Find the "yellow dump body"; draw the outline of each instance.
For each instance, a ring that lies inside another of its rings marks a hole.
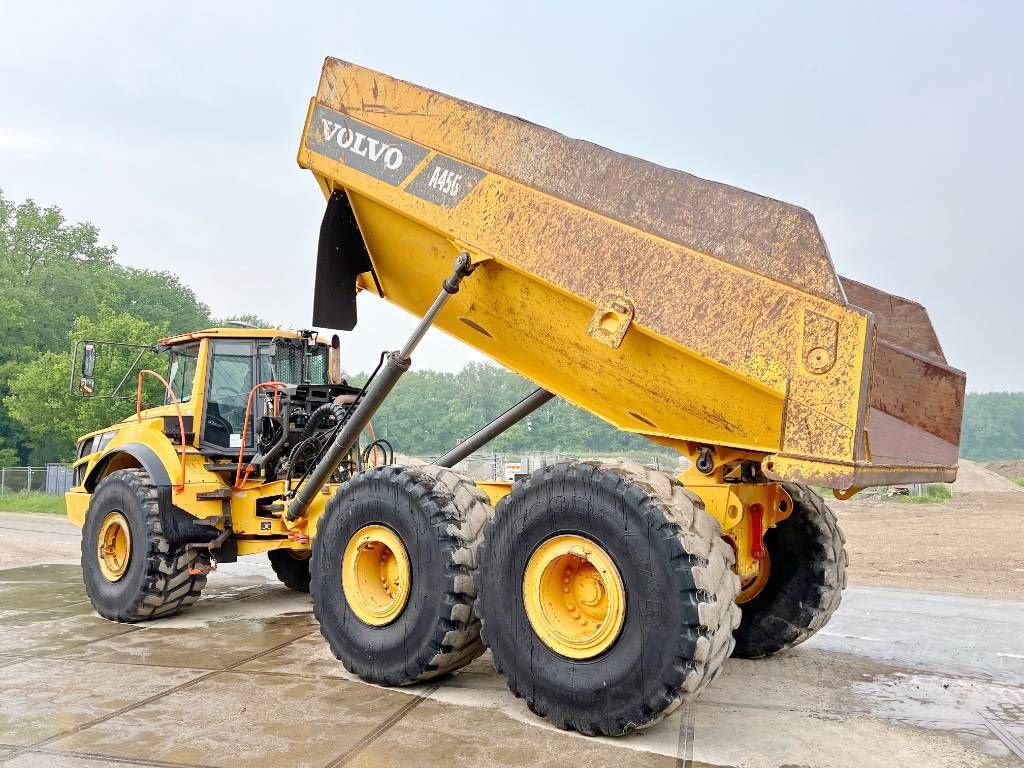
[[[813,216],[801,208],[621,154],[343,61],[328,58],[308,114],[297,158],[330,197],[343,194],[353,212],[372,267],[356,277],[357,285],[419,316],[426,312],[459,251],[467,250],[480,265],[436,321],[442,329],[509,368],[618,427],[669,445],[709,444],[761,453],[767,476],[841,489],[898,483],[952,481],[956,474],[965,374],[948,366],[923,307],[837,275]],[[320,263],[318,292],[331,292]]]

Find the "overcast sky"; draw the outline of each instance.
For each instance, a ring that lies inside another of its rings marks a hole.
[[[0,1],[0,186],[7,197],[60,205],[69,219],[94,222],[125,264],[176,271],[219,316],[252,311],[284,326],[305,327],[310,320],[315,244],[324,201],[311,176],[294,164],[302,125],[325,55],[347,59],[653,161],[804,206],[814,213],[840,273],[922,302],[929,309],[950,363],[967,371],[969,390],[1024,389],[1021,238],[1024,119],[1024,3],[596,3],[493,3],[442,2],[198,3],[29,3]],[[371,296],[360,298],[361,324],[346,342],[348,370],[371,367],[381,346],[398,347],[414,320]],[[417,354],[415,366],[457,370],[476,353],[435,331]]]

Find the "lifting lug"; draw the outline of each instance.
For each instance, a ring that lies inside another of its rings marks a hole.
[[[714,461],[712,455],[712,449],[707,446],[703,446],[698,449],[698,455],[695,464],[697,470],[706,475],[710,475],[714,469]]]

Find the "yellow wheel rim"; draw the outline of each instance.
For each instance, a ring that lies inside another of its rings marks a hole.
[[[752,578],[743,584],[740,592],[736,599],[737,604],[743,604],[751,600],[761,593],[770,578],[771,566],[769,554],[766,549],[763,555],[760,559],[758,573]]]
[[[586,659],[596,657],[612,646],[620,634],[625,619],[625,592],[619,572],[609,554],[592,541],[578,535],[558,535],[547,540],[537,547],[526,566],[523,583],[523,597],[527,615],[535,633],[550,649],[567,658]]]
[[[359,619],[370,626],[385,626],[398,618],[407,603],[411,585],[411,565],[403,542],[393,530],[381,525],[369,525],[356,532],[349,541],[344,552],[342,570],[342,587],[348,605]]]
[[[131,535],[128,521],[121,512],[113,511],[104,516],[97,539],[98,559],[100,569],[103,576],[110,582],[117,582],[123,577],[127,570],[131,554]]]

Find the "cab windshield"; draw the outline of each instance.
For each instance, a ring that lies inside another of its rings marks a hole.
[[[175,398],[182,403],[188,402],[192,396],[194,379],[199,353],[199,342],[174,347],[169,352],[169,369],[167,379]],[[174,402],[168,393],[165,397],[165,405]]]

